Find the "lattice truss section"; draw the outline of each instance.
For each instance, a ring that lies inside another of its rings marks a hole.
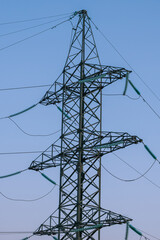
[[[63,78],[56,81],[54,85],[48,90],[41,101],[41,104],[45,105],[56,104],[62,113],[62,131],[60,140],[53,144],[36,159],[30,164],[30,169],[37,171],[52,167],[60,166],[60,195],[58,213],[56,217],[52,214],[37,230],[34,234],[43,235],[53,235],[58,234],[58,239],[95,239],[96,234],[102,227],[124,223],[131,220],[123,216],[101,208],[100,203],[100,185],[101,175],[100,160],[102,156],[109,153],[141,141],[138,137],[132,136],[127,133],[107,132],[101,131],[101,114],[102,102],[101,93],[103,88],[125,77],[131,71],[121,68],[101,65],[91,27],[89,18],[86,11],[83,10],[77,13],[79,14],[78,22],[75,28],[68,55],[63,72]],[[62,103],[61,109],[57,104]]]
[[[64,226],[58,224],[58,218],[59,217],[55,216],[55,213],[50,216],[47,220],[48,225],[45,223],[40,226],[35,233],[37,235],[45,235],[52,236],[57,235],[60,230],[61,234],[61,239],[65,239],[66,235],[69,239],[76,239],[76,233],[79,232],[83,232],[83,236],[82,239],[96,239],[92,236],[96,233],[97,230],[103,228],[101,227],[111,226],[115,224],[121,224],[133,220],[113,212],[112,211],[101,208],[99,209],[100,213],[100,216],[102,220],[99,221],[99,214],[97,217],[97,210],[96,208],[88,207],[88,208],[85,212],[84,217],[84,221],[82,225],[81,223],[81,228],[77,229],[73,224],[69,224]],[[90,221],[88,224],[88,220]],[[93,218],[94,215],[94,220]],[[62,221],[63,223],[63,218]]]

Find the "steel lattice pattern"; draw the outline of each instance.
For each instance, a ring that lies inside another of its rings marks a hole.
[[[102,89],[110,84],[122,79],[131,71],[121,68],[101,65],[98,54],[91,27],[89,18],[86,11],[76,12],[79,17],[74,32],[68,55],[63,72],[63,77],[57,81],[46,93],[41,102],[44,105],[57,104],[62,103],[62,108],[59,107],[62,113],[62,130],[60,139],[53,144],[32,163],[29,168],[37,171],[52,167],[60,166],[60,192],[59,205],[57,215],[51,215],[37,230],[34,234],[41,235],[57,235],[59,239],[75,239],[79,240],[84,239],[100,239],[100,230],[102,227],[125,223],[131,219],[101,208],[100,204],[101,192],[101,157],[106,154],[142,141],[138,137],[129,135],[128,133],[107,132],[101,131],[102,109]]]

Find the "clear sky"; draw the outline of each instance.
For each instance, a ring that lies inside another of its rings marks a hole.
[[[159,67],[160,63],[160,13],[160,0],[136,0],[132,1],[126,0],[80,0],[57,1],[49,0],[13,0],[0,0],[0,85],[0,89],[45,84],[51,84],[62,71],[67,55],[71,33],[71,25],[68,23],[11,47],[4,49],[8,45],[37,33],[56,24],[53,23],[18,33],[2,36],[2,35],[49,21],[47,18],[37,22],[25,22],[17,24],[1,24],[3,23],[69,13],[83,9],[87,10],[88,14],[99,28],[140,76],[147,85],[160,97]],[[143,178],[138,181],[128,183],[119,181],[111,176],[102,168],[102,207],[129,217],[133,219],[132,225],[160,238],[159,226],[160,220],[160,209],[159,205],[160,189]],[[160,133],[160,120],[141,99],[133,100],[123,96],[103,96],[103,130],[110,131],[120,131],[139,136],[150,148],[156,156],[160,159],[159,137]],[[0,232],[15,231],[33,231],[58,207],[58,186],[47,197],[35,202],[18,202],[7,200],[0,194]],[[28,171],[13,177],[0,180],[0,192],[11,198],[22,199],[32,199],[40,197],[50,191],[53,186],[37,172]],[[0,152],[35,151],[44,150],[58,138],[59,133],[48,137],[32,137],[24,134],[8,119],[0,120]],[[61,116],[55,106],[46,107],[39,105],[30,111],[13,118],[19,126],[28,133],[35,134],[47,134],[57,131],[61,125]],[[42,88],[8,91],[0,91],[0,117],[7,116],[38,102],[46,92],[47,88]],[[143,174],[153,162],[153,158],[147,153],[142,144],[139,144],[115,153]],[[130,68],[126,63],[105,40],[99,32],[93,27],[96,42],[102,64]],[[0,155],[0,176],[24,169],[36,158],[37,154],[23,155]],[[131,179],[140,176],[112,154],[103,157],[103,164],[107,169],[120,178]],[[154,108],[156,112],[160,114],[160,102],[145,86],[135,73],[131,73],[130,78],[144,97]],[[125,235],[125,225],[103,228],[101,240],[123,240]],[[160,187],[160,167],[157,162],[146,176]],[[123,93],[125,82],[121,82],[110,86],[103,91],[104,94]],[[18,240],[28,236],[28,234],[0,234],[0,240]],[[55,181],[59,183],[59,171],[55,168],[44,172]],[[136,94],[131,87],[128,87],[127,94],[132,97],[137,98]],[[140,238],[130,231],[129,240],[135,240]],[[46,240],[52,237],[32,237],[33,240],[39,239]]]

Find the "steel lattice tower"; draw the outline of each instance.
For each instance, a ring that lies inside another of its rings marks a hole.
[[[40,103],[44,105],[57,104],[62,103],[62,108],[58,107],[62,113],[62,129],[60,138],[45,151],[30,165],[30,169],[37,171],[53,167],[60,167],[59,207],[57,213],[51,215],[34,233],[37,235],[55,235],[54,239],[70,239],[75,240],[100,239],[100,229],[103,227],[125,223],[131,219],[105,209],[101,207],[101,156],[141,141],[138,137],[129,135],[128,133],[102,131],[101,127],[102,117],[102,89],[111,84],[126,77],[131,72],[123,68],[114,67],[101,65],[90,23],[90,19],[85,10],[75,12],[78,17],[78,22],[73,35],[67,59],[63,71],[63,75],[62,79],[56,81],[52,88],[47,91]]]

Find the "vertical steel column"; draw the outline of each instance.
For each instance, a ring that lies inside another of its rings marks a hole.
[[[61,155],[60,168],[60,176],[59,191],[59,211],[58,216],[59,214],[58,223],[60,226],[61,218],[61,208],[62,194],[61,190],[62,182],[63,173],[63,169],[62,162],[63,158]],[[63,152],[63,136],[64,128],[63,130],[64,126],[63,116],[64,104],[64,91],[63,89],[62,104],[62,116],[61,131],[61,152]],[[65,69],[63,72],[63,85],[65,85]],[[60,227],[58,230],[58,240],[60,240]]]
[[[78,174],[77,193],[77,228],[80,228],[82,223],[82,210],[83,192],[82,194],[83,188],[83,143],[84,125],[84,83],[81,83],[80,88],[80,102],[79,121],[79,159],[77,168]],[[84,67],[85,61],[85,18],[86,12],[84,9],[82,12],[82,25],[83,23],[82,32],[82,41],[81,60],[80,75],[80,79],[84,79],[85,77]],[[77,240],[81,240],[82,233],[81,232],[77,232]]]

